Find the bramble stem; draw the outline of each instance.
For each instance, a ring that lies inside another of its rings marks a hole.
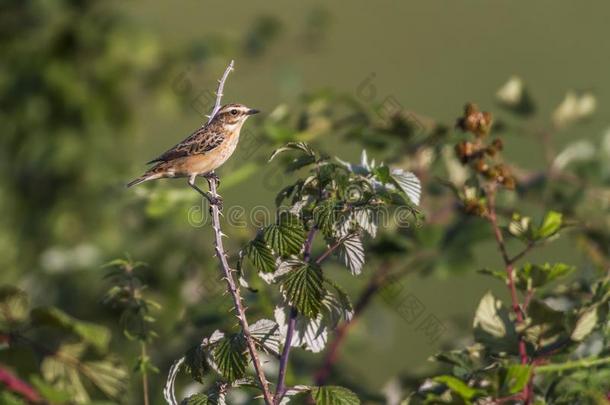
[[[292,344],[292,340],[296,324],[298,313],[297,309],[291,306],[286,336],[283,349],[281,356],[278,377],[278,382],[274,400],[275,400],[275,404],[279,404],[286,391],[285,386],[285,381],[290,352]]]
[[[215,247],[216,255],[219,259],[224,277],[234,304],[235,309],[254,367],[260,387],[263,393],[264,400],[267,405],[273,405],[273,398],[270,392],[268,383],[261,364],[256,347],[250,333],[245,311],[242,301],[240,290],[236,285],[233,275],[233,271],[230,267],[224,249],[220,224],[220,210],[217,204],[212,204],[210,208],[212,216],[212,225],[215,236]],[[209,190],[213,197],[218,198],[217,187],[217,180],[213,177],[208,177]]]
[[[510,293],[512,304],[512,308],[516,316],[516,324],[521,325],[524,320],[520,305],[514,278],[514,260],[509,257],[504,239],[500,228],[497,221],[496,205],[495,202],[496,190],[493,185],[488,189],[487,196],[487,202],[488,212],[487,217],[493,229],[496,242],[500,251],[505,265],[505,269],[507,276],[507,282]],[[523,338],[519,336],[519,349],[521,364],[528,364],[528,358],[526,344]],[[523,393],[525,404],[531,403],[529,384],[524,389]],[[518,254],[517,259],[523,256]]]
[[[220,225],[220,207],[216,204],[210,204],[210,208],[212,219],[212,225],[215,236],[215,250],[221,266],[224,278],[233,301],[235,309],[252,361],[259,384],[262,391],[264,400],[267,405],[273,405],[273,398],[269,389],[269,385],[260,361],[257,350],[249,330],[249,326],[242,300],[240,291],[235,282],[233,275],[233,271],[230,267],[225,252],[222,239],[223,235]],[[234,62],[231,61],[220,80],[217,88],[215,105],[209,117],[209,122],[213,119],[219,109],[223,93],[224,85],[229,73],[233,70]],[[207,180],[212,197],[218,200],[220,196],[217,191],[218,181],[216,176],[208,176]]]
[[[281,356],[278,377],[278,382],[274,399],[276,404],[280,403],[286,391],[285,384],[286,373],[289,359],[290,352],[292,345],[292,340],[294,333],[298,312],[296,308],[291,307],[287,328],[286,338],[284,344]],[[304,261],[309,262],[311,255],[311,250],[317,229],[314,225],[309,232],[303,248],[303,253]]]

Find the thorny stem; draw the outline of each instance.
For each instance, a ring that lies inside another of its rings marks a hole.
[[[273,398],[269,389],[269,385],[263,370],[254,341],[251,336],[240,291],[235,282],[233,275],[233,271],[230,267],[225,252],[222,239],[223,235],[220,225],[220,207],[216,204],[211,204],[210,208],[212,219],[212,225],[215,236],[215,251],[220,263],[225,281],[226,281],[229,292],[232,297],[235,309],[252,361],[259,384],[262,391],[264,400],[267,405],[273,405]],[[212,121],[218,110],[219,110],[225,82],[229,73],[234,69],[234,62],[231,61],[220,80],[217,88],[215,105],[209,117],[208,123]],[[218,199],[217,186],[217,179],[214,175],[207,178],[212,197]]]
[[[240,291],[235,282],[233,275],[233,271],[230,267],[224,249],[222,238],[223,235],[220,226],[220,210],[217,204],[213,204],[210,208],[212,216],[212,225],[215,236],[215,251],[221,265],[223,275],[228,287],[229,292],[232,297],[235,309],[254,367],[260,387],[263,393],[264,402],[268,405],[273,405],[273,398],[269,389],[269,386],[260,361],[257,350],[249,330],[249,326],[242,300]],[[213,177],[209,177],[208,182],[212,197],[218,198],[217,187],[217,180]]]
[[[298,312],[296,308],[291,307],[287,328],[286,338],[284,344],[281,356],[278,377],[278,382],[274,400],[276,404],[279,404],[286,391],[285,384],[286,373],[288,364],[289,358]],[[303,257],[306,262],[310,261],[312,245],[317,229],[314,225],[309,232],[303,248]]]
[[[510,293],[512,304],[512,308],[515,314],[517,325],[521,325],[524,321],[523,314],[521,309],[514,279],[514,260],[509,257],[504,239],[500,228],[497,219],[495,199],[496,195],[496,190],[494,186],[488,188],[487,199],[488,212],[487,217],[493,229],[495,238],[503,259],[507,276],[507,282]],[[528,364],[528,358],[526,344],[524,340],[520,335],[519,340],[519,351],[521,360],[521,364]],[[525,404],[531,403],[530,387],[526,386],[523,392]],[[521,254],[516,257],[520,258]]]

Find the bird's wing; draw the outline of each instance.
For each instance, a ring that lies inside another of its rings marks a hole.
[[[151,160],[148,164],[158,162],[168,161],[183,157],[206,153],[218,147],[224,141],[225,137],[221,132],[208,127],[204,127],[195,132],[187,138],[155,159]]]

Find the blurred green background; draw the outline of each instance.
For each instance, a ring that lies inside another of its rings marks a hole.
[[[202,124],[217,79],[231,58],[236,60],[236,69],[227,82],[224,101],[243,103],[262,110],[264,116],[253,118],[235,157],[220,169],[225,206],[243,206],[247,215],[255,206],[271,206],[280,183],[287,181],[268,168],[265,160],[278,141],[265,133],[265,118],[280,105],[295,105],[304,94],[325,90],[357,96],[361,84],[374,73],[375,104],[392,95],[406,109],[451,125],[466,101],[473,101],[494,112],[496,91],[512,74],[522,77],[535,97],[540,118],[528,124],[540,132],[568,89],[591,90],[599,101],[596,115],[582,125],[557,132],[559,145],[581,138],[598,139],[608,126],[610,91],[610,54],[607,48],[609,3],[602,1],[396,1],[309,2],[131,1],[4,1],[0,8],[0,190],[0,282],[18,285],[30,293],[34,304],[55,304],[76,317],[99,321],[113,328],[113,314],[99,303],[107,286],[102,280],[102,264],[126,253],[150,265],[143,273],[150,292],[164,307],[156,312],[159,334],[151,354],[161,373],[152,388],[153,403],[160,403],[160,385],[171,361],[201,337],[225,322],[216,310],[227,298],[205,299],[217,282],[209,226],[192,226],[199,197],[181,181],[164,181],[128,190],[123,185],[145,169],[144,163],[176,143]],[[406,323],[388,306],[378,299],[352,331],[341,357],[340,370],[376,393],[396,374],[417,374],[429,367],[426,359],[447,342],[428,343],[425,336]],[[429,276],[409,276],[404,283],[448,328],[448,337],[467,325],[482,292],[493,286],[475,275],[441,270]],[[525,168],[541,168],[543,151],[532,138],[507,135],[506,155]],[[316,140],[327,153],[357,160],[361,147],[339,136]],[[577,264],[581,260],[569,240],[535,254]],[[229,249],[235,251],[256,229],[252,226],[226,229]],[[491,245],[481,248],[480,267],[496,263],[495,248]],[[117,350],[129,354],[118,333],[113,340]],[[357,292],[367,279],[351,281],[350,291]],[[369,151],[369,157],[384,158],[385,151]],[[320,354],[296,364],[320,362]],[[130,403],[139,403],[135,389]]]

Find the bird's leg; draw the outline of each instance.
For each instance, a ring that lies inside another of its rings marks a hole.
[[[210,171],[212,172],[207,173],[202,177],[205,177],[208,181],[211,179],[215,180],[218,188],[220,187],[220,179],[218,175],[216,175],[214,171]]]
[[[193,176],[189,178],[188,183],[190,186],[207,199],[210,205],[215,205],[219,207],[219,209],[222,209],[222,199],[218,197],[211,195],[211,193],[205,191],[199,188],[195,183],[196,176]]]

